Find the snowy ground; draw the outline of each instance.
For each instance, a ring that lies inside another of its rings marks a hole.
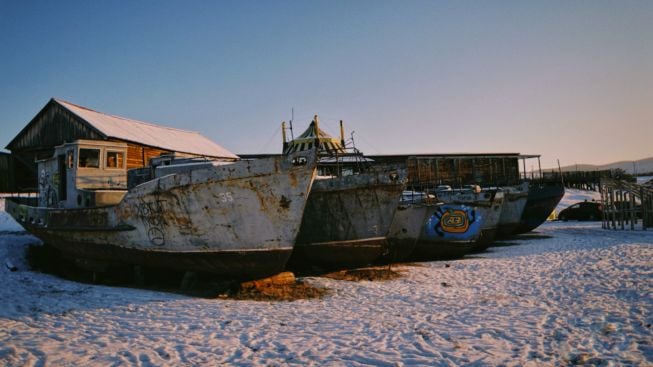
[[[461,260],[400,267],[406,277],[386,282],[351,282],[315,277],[308,281],[333,290],[325,299],[288,302],[265,302],[194,298],[161,292],[81,284],[30,271],[24,261],[25,245],[39,243],[0,211],[0,366],[57,366],[68,365],[137,366],[254,365],[377,366],[418,365],[441,366],[463,365],[478,366],[514,365],[519,366],[562,365],[587,363],[598,365],[653,365],[653,231],[605,231],[596,223],[554,222],[545,224],[533,234],[511,241],[480,255]],[[8,258],[19,270],[12,273],[3,265]]]

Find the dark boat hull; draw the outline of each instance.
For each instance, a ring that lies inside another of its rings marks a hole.
[[[403,261],[411,255],[416,245],[417,240],[419,237],[430,207],[419,202],[415,203],[406,201],[399,204],[395,213],[388,235],[388,250],[378,261],[379,264],[385,264]]]
[[[496,238],[498,232],[498,228],[490,228],[488,229],[482,229],[479,238],[475,242],[471,250],[471,252],[477,253],[482,252],[488,249],[492,244]]]
[[[528,182],[525,182],[519,185],[504,187],[502,189],[504,193],[504,203],[499,222],[496,238],[503,238],[511,236],[520,224],[522,215],[528,199]]]
[[[74,242],[53,238],[47,235],[40,235],[34,231],[37,236],[44,238],[46,243],[60,250],[66,258],[75,259],[77,265],[87,270],[102,271],[108,266],[130,264],[136,264],[147,267],[185,271],[191,270],[210,274],[214,277],[232,280],[245,280],[262,278],[284,271],[286,264],[292,253],[292,249],[248,250],[225,251],[173,252],[144,250],[84,242]]]
[[[528,199],[519,224],[513,232],[513,234],[520,234],[529,232],[536,228],[546,221],[548,217],[558,204],[564,195],[564,187],[562,183],[554,182],[556,183],[532,184],[529,186]]]
[[[294,271],[320,271],[346,269],[368,266],[375,263],[388,249],[387,235],[395,213],[403,188],[403,183],[385,173],[375,172],[320,180],[316,180],[311,189],[293,253],[289,261],[288,268]]]
[[[288,268],[301,273],[304,272],[321,271],[341,269],[352,269],[367,266],[373,264],[383,255],[388,252],[388,240],[384,237],[379,237],[360,240],[344,241],[304,244],[297,244],[288,263]]]

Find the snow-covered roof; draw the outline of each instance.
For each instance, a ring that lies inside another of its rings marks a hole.
[[[222,158],[238,158],[238,156],[200,134],[201,133],[162,126],[103,113],[59,99],[53,99],[59,104],[88,123],[106,137],[135,142],[140,144],[172,151]]]

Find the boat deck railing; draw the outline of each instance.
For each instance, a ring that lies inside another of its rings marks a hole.
[[[20,204],[31,206],[38,206],[39,197],[38,194],[31,193],[29,196],[21,194],[7,194],[7,193],[0,195],[0,196],[6,200],[9,200],[15,203]]]

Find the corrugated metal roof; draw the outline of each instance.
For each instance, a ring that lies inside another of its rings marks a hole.
[[[179,152],[215,157],[228,158],[238,158],[238,156],[200,134],[196,132],[161,126],[145,122],[107,114],[99,112],[58,99],[53,99],[59,104],[88,123],[107,137],[133,142],[153,147]]]

